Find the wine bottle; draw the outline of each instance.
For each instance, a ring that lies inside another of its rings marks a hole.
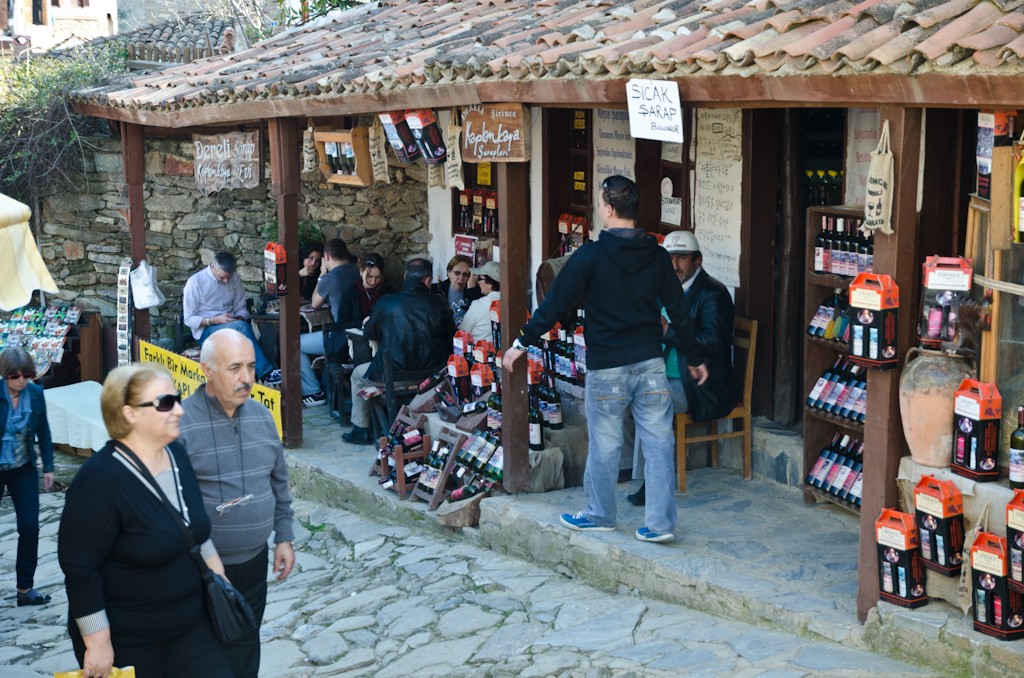
[[[813,483],[814,479],[817,477],[825,463],[831,449],[840,439],[841,434],[837,432],[834,436],[832,443],[824,449],[815,464],[810,471],[806,480],[807,483]]]
[[[529,449],[539,451],[544,449],[542,427],[543,429],[543,421],[539,410],[531,398],[528,415],[529,437]]]
[[[838,404],[841,400],[845,401],[851,391],[859,381],[858,376],[862,368],[858,365],[854,365],[847,374],[842,377],[838,388],[834,388],[823,408],[826,412],[833,413],[838,413]]]
[[[578,385],[582,387],[585,386],[586,372],[586,344],[584,332],[585,316],[585,311],[582,309],[578,309],[577,314],[578,319],[576,329],[574,333],[574,361],[576,365],[577,379]]]
[[[825,474],[819,485],[820,488],[827,491],[832,485],[840,470],[847,462],[851,455],[850,448],[854,444],[851,442],[850,446],[845,446],[836,453],[832,463]]]
[[[831,493],[838,496],[858,460],[860,447],[864,445],[860,443],[846,459],[831,483],[825,489]]]
[[[830,451],[825,463],[811,483],[820,488],[830,472],[832,467],[840,456],[842,452],[849,444],[851,439],[849,435],[845,435],[837,446]]]
[[[493,453],[497,448],[499,443],[497,439],[488,434],[482,434],[485,440],[485,443],[476,456],[471,460],[470,465],[471,470],[478,474],[482,472]]]
[[[845,276],[850,276],[852,268],[851,265],[851,254],[850,250],[851,246],[850,240],[846,228],[846,221],[843,217],[836,218],[837,228],[837,237],[839,238],[840,262],[840,275]]]
[[[501,410],[501,401],[498,392],[498,385],[496,382],[491,384],[491,394],[487,402],[488,410],[488,414],[487,425],[489,430],[497,430],[501,428],[502,419]]]
[[[856,383],[851,389],[849,393],[841,403],[837,401],[837,414],[841,417],[850,419],[853,412],[853,408],[855,404],[860,398],[866,387],[866,381],[862,380]]]
[[[827,218],[822,215],[822,228],[815,240],[814,259],[814,273],[825,273],[825,248]]]
[[[828,380],[824,386],[819,396],[814,402],[812,406],[818,409],[822,409],[828,397],[836,386],[839,380],[846,372],[848,368],[848,363],[840,357],[843,361],[842,366],[837,369],[835,368],[828,373]]]
[[[873,233],[867,237],[867,252],[866,273],[873,273],[873,245],[874,235]]]
[[[559,430],[563,429],[562,403],[562,398],[555,385],[553,380],[549,375],[548,425],[551,430]]]
[[[1024,407],[1019,406],[1017,409],[1018,419],[1018,428],[1012,432],[1010,438],[1009,461],[1009,481],[1011,489],[1024,489]]]
[[[841,240],[839,232],[836,230],[834,217],[830,217],[829,222],[831,237],[831,268],[830,273],[836,275],[840,275],[841,266]]]
[[[832,375],[833,371],[837,370],[843,359],[843,355],[839,355],[833,367],[826,371],[817,381],[806,402],[807,406],[812,407],[818,399]]]
[[[836,495],[847,501],[852,501],[851,492],[853,486],[856,481],[858,476],[863,470],[863,461],[858,461],[855,465],[846,479],[842,488]]]
[[[498,483],[502,482],[503,478],[503,446],[499,445],[488,461],[484,470],[485,474],[494,481]]]

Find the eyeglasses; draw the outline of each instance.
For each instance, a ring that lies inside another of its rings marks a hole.
[[[471,275],[472,274],[468,271],[462,272],[464,271],[452,271],[452,275],[460,277],[467,277]]]
[[[11,380],[15,380],[23,378],[30,380],[35,379],[36,376],[35,373],[25,373],[23,374],[17,374],[7,375],[4,379]]]
[[[181,402],[181,395],[176,393],[172,394],[163,395],[150,402],[136,404],[135,407],[147,407],[151,406],[155,407],[157,412],[168,412],[173,410],[174,406]]]

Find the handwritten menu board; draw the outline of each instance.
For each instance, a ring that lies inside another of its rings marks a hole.
[[[703,256],[703,268],[726,286],[736,287],[740,286],[739,271],[741,242],[742,156],[741,152],[742,130],[742,112],[738,109],[702,109],[697,111],[694,198],[694,232],[700,244]]]
[[[594,177],[593,181],[595,206],[602,182],[609,176],[620,175],[635,181],[635,142],[630,133],[629,115],[627,110],[597,109],[594,113]],[[600,217],[595,209],[592,240],[596,238],[603,226]]]
[[[881,123],[880,108],[852,108],[847,111],[847,146],[845,174],[845,189],[844,204],[861,207],[865,206],[867,179],[870,163],[870,155],[878,145]]]
[[[254,188],[258,186],[261,178],[260,165],[260,144],[258,132],[233,132],[216,135],[193,135],[194,152],[194,173],[197,188],[203,196],[225,189]]]

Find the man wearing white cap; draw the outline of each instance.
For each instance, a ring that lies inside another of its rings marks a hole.
[[[698,385],[680,365],[686,365],[685,357],[678,354],[673,328],[663,312],[662,322],[665,332],[664,339],[666,368],[674,413],[688,413],[695,422],[711,421],[725,415],[734,408],[738,395],[732,368],[731,355],[734,312],[734,304],[726,287],[701,268],[702,258],[698,241],[692,232],[681,230],[668,234],[662,245],[670,254],[673,267],[686,295],[694,325],[695,339],[702,349],[709,377],[702,385]],[[634,446],[634,479],[644,479],[642,453],[639,443]],[[627,500],[636,505],[645,505],[645,488],[643,484],[636,494],[628,495]]]

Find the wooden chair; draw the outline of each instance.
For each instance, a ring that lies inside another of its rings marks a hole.
[[[717,469],[719,464],[719,440],[737,437],[743,437],[743,478],[748,481],[751,477],[752,416],[750,407],[756,348],[757,321],[735,316],[734,321],[733,347],[746,351],[746,364],[742,388],[742,399],[730,413],[719,419],[708,422],[695,422],[685,413],[676,414],[676,462],[678,477],[678,492],[685,492],[686,484],[686,445],[711,441],[711,467]],[[719,421],[743,419],[743,430],[719,434]],[[710,426],[710,434],[693,437],[687,436],[687,426]],[[734,349],[734,362],[738,360],[738,351]],[[747,336],[738,336],[738,332]]]

